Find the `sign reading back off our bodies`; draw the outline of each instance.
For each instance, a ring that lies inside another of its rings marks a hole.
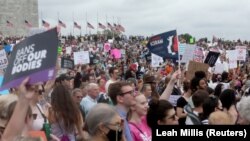
[[[3,89],[15,87],[20,85],[21,82],[27,77],[29,77],[29,84],[33,84],[39,82],[43,82],[54,78],[55,76],[55,70],[57,58],[57,56],[58,38],[56,28],[55,28],[45,32],[31,36],[27,38],[15,46],[10,58],[9,61],[6,72],[4,76],[3,84],[0,90]]]

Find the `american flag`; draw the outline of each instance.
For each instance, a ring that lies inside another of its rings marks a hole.
[[[94,25],[93,27],[88,21],[87,23],[87,27],[93,29],[94,29]]]
[[[106,29],[106,28],[103,24],[99,23],[98,26],[98,27],[102,29]]]
[[[47,28],[51,27],[50,26],[50,24],[44,20],[42,20],[42,25]]]
[[[81,26],[76,23],[75,21],[74,23],[74,27],[80,29],[81,29]]]
[[[14,26],[11,22],[7,20],[6,22],[8,27],[13,27]]]
[[[121,25],[119,23],[117,27],[119,31],[125,32],[125,28]]]
[[[59,27],[60,26],[66,28],[66,24],[64,23],[60,20],[58,22]]]
[[[114,23],[113,26],[114,24],[113,29],[115,31],[120,32],[120,30],[118,25]]]
[[[111,24],[109,23],[107,23],[107,27],[111,29],[113,28]]]
[[[30,28],[32,27],[32,24],[30,23],[26,20],[25,21],[25,25]]]

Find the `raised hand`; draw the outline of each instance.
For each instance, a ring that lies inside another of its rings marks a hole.
[[[31,100],[35,93],[35,87],[30,85],[28,85],[29,78],[28,77],[24,79],[18,89],[19,97],[19,98],[24,99]]]

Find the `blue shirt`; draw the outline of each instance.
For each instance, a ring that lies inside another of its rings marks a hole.
[[[97,104],[97,100],[93,99],[89,96],[87,94],[87,96],[83,98],[80,104],[82,108],[83,110],[84,108],[85,116],[87,115],[87,114],[92,108],[93,107]]]
[[[116,109],[119,114],[124,121],[125,135],[126,140],[129,141],[133,141],[129,126],[127,119],[127,112],[122,109],[118,107],[116,107]]]

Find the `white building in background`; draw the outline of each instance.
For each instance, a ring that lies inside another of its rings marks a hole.
[[[38,0],[0,0],[0,34],[3,36],[26,36],[29,30],[29,29],[25,23],[25,19],[26,20],[33,26],[31,27],[37,27],[39,26],[38,11]],[[13,25],[13,27],[11,27],[7,26],[7,21],[11,22]]]

